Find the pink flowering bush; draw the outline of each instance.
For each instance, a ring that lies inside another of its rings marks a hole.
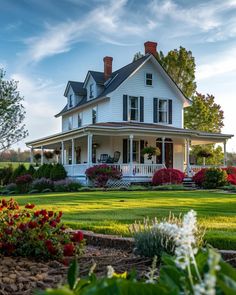
[[[33,180],[32,176],[30,174],[26,174],[24,175],[18,176],[15,181],[16,185],[17,185],[17,189],[20,193],[24,193],[28,191],[30,185]]]
[[[179,170],[171,168],[162,168],[164,169],[157,170],[154,174],[152,179],[152,183],[153,185],[172,184],[181,184],[183,181],[184,177],[184,173]]]
[[[0,202],[0,254],[15,256],[34,257],[42,259],[55,259],[62,260],[64,256],[72,256],[76,254],[80,254],[84,247],[83,233],[79,231],[73,234],[69,233],[61,222],[62,213],[61,211],[57,213],[52,211],[48,211],[44,209],[34,211],[35,204],[26,204],[22,209],[14,199],[7,201],[3,198]]]
[[[108,181],[110,180],[121,179],[122,175],[122,174],[116,167],[110,166],[106,164],[102,164],[100,165],[96,165],[87,169],[85,173],[89,180],[91,180],[96,187],[106,187]]]

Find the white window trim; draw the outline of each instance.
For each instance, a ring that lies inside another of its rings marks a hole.
[[[145,86],[148,87],[153,87],[153,76],[154,76],[152,72],[145,72],[144,78],[145,82]],[[151,74],[152,76],[152,80],[151,78],[152,82],[152,85],[148,85],[147,82],[147,74]]]
[[[94,97],[94,83],[90,83],[92,84],[89,84],[89,99],[93,99]],[[92,97],[91,94],[91,89],[92,91]]]
[[[168,102],[169,100],[165,98],[159,98],[158,101],[157,111],[158,113],[158,124],[160,124],[167,125],[169,121],[169,106]],[[161,111],[159,108],[159,102],[160,100],[165,101],[166,101],[166,106],[167,106],[166,110],[167,114],[166,117],[166,122],[161,122],[159,121],[160,117],[159,115],[159,111]]]
[[[140,122],[140,98],[139,96],[135,96],[129,95],[128,98],[128,107],[127,105],[128,109],[128,121],[133,122]],[[132,97],[138,98],[137,99],[138,103],[137,110],[137,120],[131,120],[131,116],[130,99]]]

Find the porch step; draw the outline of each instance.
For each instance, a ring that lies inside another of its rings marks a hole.
[[[184,178],[183,182],[183,186],[187,188],[195,189],[196,188],[196,184],[195,183],[192,179],[191,177],[187,177],[185,178]]]

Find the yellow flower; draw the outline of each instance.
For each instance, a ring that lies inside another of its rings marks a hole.
[[[126,272],[119,274],[114,272],[113,275],[114,278],[121,278],[126,279],[127,277],[127,270]]]

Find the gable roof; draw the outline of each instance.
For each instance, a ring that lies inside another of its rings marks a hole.
[[[180,95],[183,101],[188,105],[192,102],[188,97],[186,97],[182,91],[172,78],[163,67],[152,54],[149,53],[144,56],[134,61],[112,73],[111,77],[106,81],[105,81],[103,72],[93,71],[88,71],[84,83],[81,82],[69,81],[67,85],[70,84],[74,92],[79,91],[84,95],[83,99],[76,105],[72,108],[68,109],[67,106],[63,108],[63,110],[54,117],[58,117],[68,111],[71,111],[83,105],[92,101],[96,101],[98,99],[105,98],[109,94],[118,88],[126,79],[143,65],[147,60],[152,59],[163,73],[163,75],[167,77],[169,81]],[[90,73],[92,77],[93,77],[96,83],[104,87],[103,91],[97,97],[92,100],[87,101],[86,96],[86,89],[83,87]],[[68,89],[64,96],[68,92]]]
[[[72,81],[68,81],[64,94],[64,96],[67,96],[69,90],[69,86],[71,86],[72,89],[75,94],[83,96],[84,95],[86,95],[86,90],[87,89],[83,88],[83,82]]]

